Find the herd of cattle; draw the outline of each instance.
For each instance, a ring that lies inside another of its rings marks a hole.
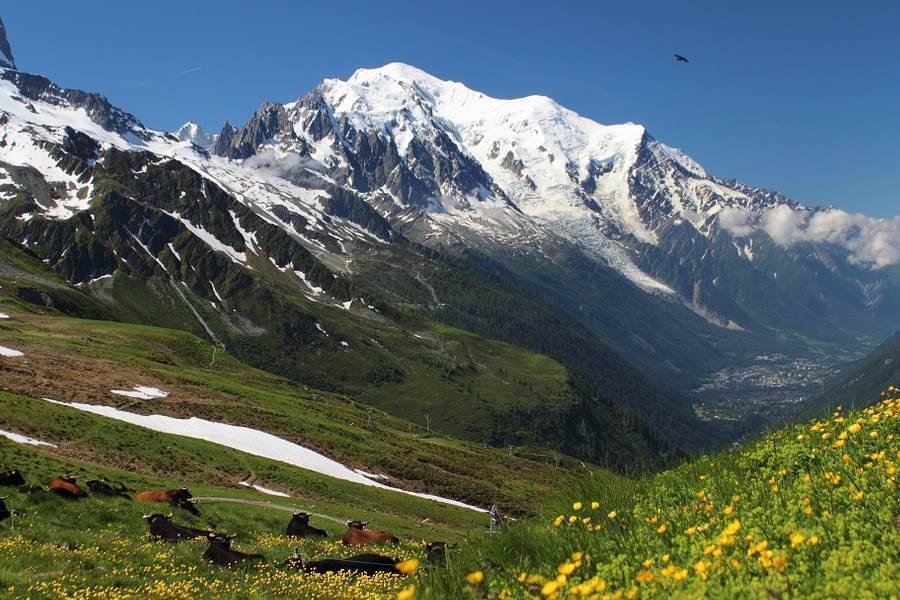
[[[249,560],[265,561],[265,557],[259,554],[248,554],[232,549],[231,544],[235,536],[181,525],[172,520],[173,514],[144,514],[152,539],[175,543],[203,537],[209,542],[202,558],[223,567],[231,567]],[[383,572],[399,573],[400,559],[373,553],[358,554],[349,558],[329,558],[313,561],[305,561],[296,553],[280,565],[305,572],[323,573],[341,571],[350,571],[362,574],[371,574]],[[165,503],[196,515],[200,514],[192,495],[187,489],[157,490],[141,491],[134,494],[124,486],[99,479],[85,481],[86,488],[92,493],[104,496],[125,498],[150,503]],[[76,501],[89,495],[80,487],[72,475],[62,475],[52,480],[47,488],[28,484],[18,470],[0,472],[0,486],[18,486],[21,492],[49,491],[67,500]],[[367,522],[355,520],[347,522],[347,529],[342,538],[343,545],[358,547],[381,543],[398,543],[399,539],[390,533],[366,529]],[[312,515],[306,512],[294,512],[285,532],[291,538],[327,537],[327,531],[310,525],[309,520]],[[429,563],[441,562],[452,545],[439,541],[427,542],[423,542]],[[0,522],[22,513],[6,508],[4,495],[0,500]]]

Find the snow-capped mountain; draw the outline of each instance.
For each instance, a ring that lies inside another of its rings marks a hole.
[[[900,261],[900,244],[883,239],[892,223],[853,218],[839,211],[804,207],[774,192],[716,178],[683,152],[659,142],[638,124],[603,125],[570,111],[548,97],[534,96],[510,100],[491,98],[460,83],[444,81],[408,65],[393,63],[377,69],[359,69],[348,80],[326,79],[310,93],[289,104],[265,103],[240,130],[226,125],[212,151],[248,164],[263,155],[268,166],[302,158],[306,167],[358,192],[406,236],[433,245],[539,246],[555,236],[577,246],[594,259],[611,266],[643,290],[672,297],[715,325],[736,329],[772,327],[772,321],[733,297],[735,282],[777,278],[776,271],[760,272],[761,247],[782,255],[797,251],[799,239],[821,245],[818,254],[837,253],[820,264],[834,273],[836,261],[850,266],[839,274],[854,291],[850,302],[858,308],[884,299],[880,286],[871,287],[872,269]],[[778,235],[785,220],[798,231],[793,237]],[[683,245],[706,250],[687,260]],[[856,231],[874,232],[871,244]],[[815,290],[813,296],[828,295],[826,290]]]
[[[74,283],[85,285],[123,272],[135,277],[152,272],[211,304],[231,332],[263,330],[253,318],[224,310],[234,281],[273,271],[314,302],[377,315],[352,282],[361,282],[403,305],[424,305],[428,315],[523,343],[516,328],[497,330],[475,307],[485,299],[442,288],[449,274],[433,263],[432,250],[494,277],[486,297],[507,285],[571,318],[642,367],[683,386],[746,355],[806,349],[805,340],[839,344],[893,329],[900,318],[900,251],[890,223],[828,209],[806,208],[779,194],[713,176],[683,152],[657,141],[639,124],[604,125],[578,115],[544,96],[500,100],[401,63],[359,70],[346,80],[329,79],[290,103],[265,102],[240,128],[227,124],[213,136],[191,121],[172,133],[153,130],[100,95],[61,88],[42,76],[0,68],[0,190],[4,195],[0,225],[4,235],[23,244]],[[118,228],[111,242],[85,221],[112,210]],[[183,259],[188,250],[217,265],[200,273]],[[428,281],[427,269],[441,282]]]
[[[189,141],[201,148],[208,150],[214,145],[218,135],[206,132],[199,124],[189,120],[176,130],[171,132],[174,137],[181,141]]]
[[[634,457],[650,446],[667,453],[670,447],[643,419],[664,421],[675,442],[694,448],[704,443],[704,428],[681,396],[653,383],[574,319],[475,264],[435,253],[407,241],[368,201],[369,196],[331,178],[314,160],[258,152],[242,160],[214,156],[190,140],[152,129],[99,95],[61,87],[44,77],[0,67],[0,268],[5,276],[3,294],[45,310],[85,317],[154,324],[204,336],[251,364],[307,384],[354,393],[421,375],[414,356],[456,388],[446,376],[459,368],[446,360],[442,343],[432,339],[433,317],[449,322],[457,315],[515,305],[506,330],[488,331],[499,319],[470,324],[469,340],[502,348],[491,336],[548,354],[585,378],[580,388],[565,389],[566,400],[548,412],[544,406],[521,407],[512,416],[479,400],[478,426],[465,429],[467,437],[498,444],[517,439],[530,443],[540,430],[541,440],[590,459],[609,458],[612,447]],[[542,334],[550,322],[566,341]],[[525,218],[501,199],[499,205],[520,220]],[[60,278],[48,279],[46,269],[52,269]],[[36,274],[20,269],[26,262]]]

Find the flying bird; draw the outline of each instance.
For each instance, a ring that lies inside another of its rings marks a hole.
[[[685,57],[679,54],[674,54],[674,55],[676,62],[682,62],[689,63],[689,60]]]

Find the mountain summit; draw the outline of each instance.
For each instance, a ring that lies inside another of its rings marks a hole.
[[[15,69],[16,67],[11,48],[8,40],[5,25],[0,17],[0,67],[12,68]]]
[[[860,314],[876,305],[891,304],[880,285],[870,286],[874,271],[896,262],[897,244],[882,245],[889,223],[831,209],[807,208],[778,193],[715,177],[685,153],[656,140],[639,124],[604,125],[575,113],[543,95],[501,100],[399,62],[357,70],[347,80],[327,79],[298,100],[285,104],[265,103],[240,129],[224,128],[212,152],[229,158],[268,166],[306,160],[303,179],[312,171],[366,195],[367,202],[406,236],[430,246],[476,247],[495,255],[498,248],[533,252],[548,237],[567,241],[598,263],[610,266],[642,290],[679,301],[711,325],[734,330],[780,330],[789,322],[802,323],[807,335],[831,335],[819,327],[822,312],[837,314],[848,309]],[[773,289],[772,300],[761,302],[760,289]],[[853,291],[837,293],[834,286],[849,286]],[[791,300],[797,292],[809,298],[799,302]]]
[[[207,132],[197,123],[189,120],[176,130],[171,132],[179,141],[189,141],[204,149],[209,149],[214,145],[218,136]]]
[[[763,381],[796,375],[792,360],[856,349],[880,340],[900,317],[900,253],[888,223],[830,209],[804,207],[778,193],[715,177],[683,152],[656,140],[638,123],[605,125],[577,114],[544,95],[502,100],[398,62],[357,71],[345,80],[328,79],[290,103],[265,102],[239,127],[227,126],[211,137],[192,121],[173,133],[154,131],[100,95],[62,88],[44,77],[6,68],[0,75],[0,233],[28,249],[68,281],[86,290],[110,285],[129,318],[188,328],[289,377],[328,379],[314,349],[330,347],[332,362],[365,353],[377,367],[358,371],[368,384],[403,380],[407,368],[380,355],[385,344],[374,336],[338,336],[325,315],[392,321],[405,331],[407,313],[544,353],[570,369],[580,398],[601,394],[675,435],[677,444],[695,445],[679,433],[697,432],[695,408],[682,395],[739,383],[744,372]],[[736,397],[743,384],[721,394],[741,410],[756,412],[753,397]],[[678,389],[677,395],[643,377],[630,362]],[[135,297],[160,299],[158,308],[140,308]],[[481,432],[505,441],[508,432]]]

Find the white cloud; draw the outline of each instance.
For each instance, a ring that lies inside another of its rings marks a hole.
[[[274,176],[288,179],[304,173],[311,168],[320,167],[319,163],[310,158],[306,158],[294,153],[283,153],[270,149],[266,149],[244,160],[244,166],[262,171]]]
[[[880,268],[900,262],[900,216],[891,218],[874,218],[833,208],[821,211],[812,211],[805,209],[795,209],[785,205],[780,205],[757,214],[742,208],[728,207],[720,213],[719,224],[733,235],[740,237],[749,235],[756,230],[764,231],[779,245],[787,247],[801,242],[833,244],[848,249],[850,262],[873,268]]]
[[[762,229],[778,244],[784,246],[789,246],[801,241],[807,241],[803,231],[804,215],[786,205],[780,205],[763,212],[761,218]]]
[[[719,214],[719,224],[735,236],[742,237],[750,235],[755,229],[752,223],[753,214],[748,210],[743,208],[730,206],[724,208]]]

